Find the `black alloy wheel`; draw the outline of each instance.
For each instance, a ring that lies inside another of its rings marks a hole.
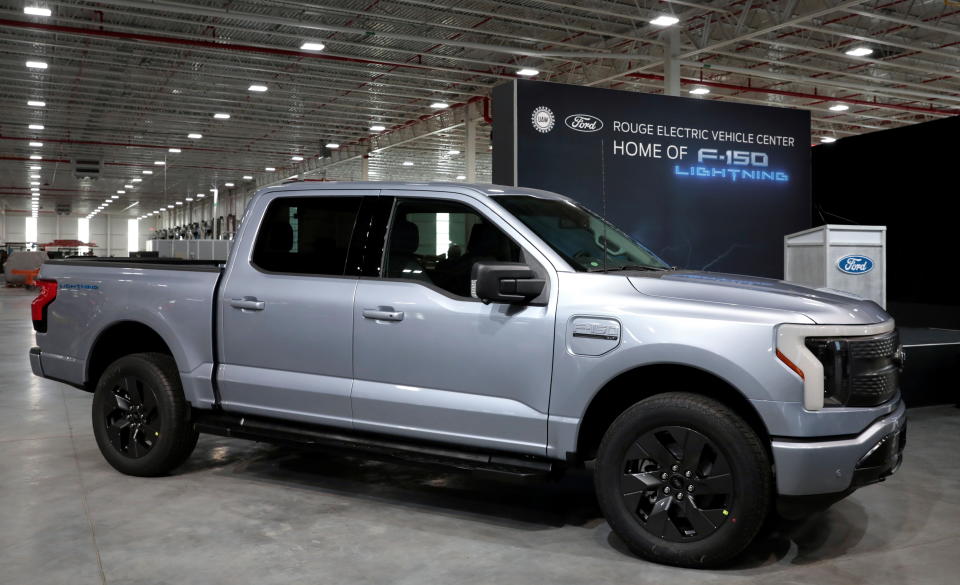
[[[726,458],[713,442],[697,431],[685,426],[666,426],[647,431],[629,446],[624,456],[621,483],[622,496],[627,509],[633,512],[643,528],[654,536],[672,542],[682,542],[702,539],[714,533],[729,518],[729,510],[733,507],[734,481]]]
[[[757,432],[731,408],[715,399],[690,392],[665,392],[642,400],[626,409],[610,424],[598,447],[594,475],[598,503],[612,529],[632,552],[647,559],[666,564],[695,568],[719,566],[739,555],[757,536],[768,514],[774,493],[772,468],[767,449]]]
[[[190,403],[185,399],[179,373],[174,360],[170,355],[150,352],[133,354],[121,357],[106,368],[98,381],[93,397],[92,416],[94,435],[102,455],[117,470],[129,475],[140,476],[155,476],[167,474],[182,463],[194,449],[199,435],[191,420]]]
[[[128,373],[116,382],[111,389],[112,400],[105,400],[101,408],[107,435],[112,446],[124,456],[135,459],[145,456],[153,448],[160,436],[161,424],[161,416],[154,391],[148,383]]]

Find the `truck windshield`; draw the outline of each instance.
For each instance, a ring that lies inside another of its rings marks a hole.
[[[562,200],[542,199],[524,195],[503,195],[492,197],[536,234],[578,271],[645,270],[662,270],[670,268],[664,261],[614,226],[588,210],[572,202]]]

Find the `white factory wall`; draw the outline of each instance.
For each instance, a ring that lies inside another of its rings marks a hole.
[[[94,254],[101,257],[110,256],[128,256],[128,216],[101,214],[90,220],[89,240],[95,243]],[[65,216],[42,213],[37,219],[38,243],[50,242],[57,239],[78,239],[78,216],[73,215]],[[0,214],[0,244],[16,246],[25,242],[26,219],[30,214],[9,210]],[[146,241],[150,236],[149,228],[153,222],[141,221],[138,230],[139,250],[146,250]]]

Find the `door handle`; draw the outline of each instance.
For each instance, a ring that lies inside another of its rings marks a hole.
[[[391,311],[368,309],[364,309],[362,312],[363,317],[369,319],[387,321],[402,321],[404,317],[404,313],[401,311]]]
[[[236,308],[243,310],[260,311],[265,308],[265,302],[256,299],[256,297],[243,297],[245,298],[231,299],[230,302],[230,306]]]

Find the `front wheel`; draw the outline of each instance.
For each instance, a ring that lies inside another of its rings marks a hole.
[[[613,530],[635,554],[656,562],[692,568],[704,568],[724,563],[742,552],[762,528],[770,503],[773,478],[767,452],[756,433],[738,416],[723,404],[701,395],[685,393],[666,393],[643,400],[623,412],[608,429],[601,442],[596,463],[595,486],[599,504]]]
[[[157,353],[140,353],[122,357],[107,367],[99,381],[94,394],[92,409],[92,419],[95,438],[102,454],[114,468],[123,473],[136,476],[156,476],[165,474],[181,464],[192,452],[199,436],[189,419],[189,406],[184,397],[178,371],[172,358],[168,355]]]

